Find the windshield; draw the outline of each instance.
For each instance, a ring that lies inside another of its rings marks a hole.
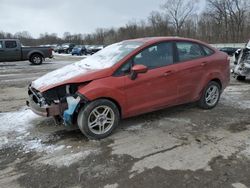
[[[108,68],[116,64],[117,63],[134,50],[144,44],[143,42],[133,41],[123,41],[125,42],[121,42],[113,44],[109,46],[108,46],[102,50],[87,58],[82,60],[82,61],[76,63],[76,65],[80,66],[84,68],[93,69],[101,69]]]

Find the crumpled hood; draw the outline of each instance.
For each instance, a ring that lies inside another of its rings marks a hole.
[[[52,88],[66,84],[75,83],[81,83],[93,80],[98,79],[109,76],[111,71],[109,70],[111,69],[89,69],[91,68],[81,66],[79,62],[72,64],[56,70],[46,74],[43,76],[32,82],[31,87],[32,87],[41,92],[43,92]]]

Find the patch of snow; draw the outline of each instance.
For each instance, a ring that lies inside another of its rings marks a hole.
[[[51,72],[46,74],[43,76],[32,82],[32,87],[33,87],[37,89],[41,89],[51,85],[54,85],[65,81],[78,76],[83,75],[84,75],[90,72],[90,70],[79,65],[81,64],[78,63],[73,63],[75,64],[68,65],[66,66]]]
[[[29,152],[34,150],[38,152],[42,152],[51,153],[55,151],[63,149],[66,146],[62,145],[58,146],[59,145],[51,145],[43,144],[41,139],[31,139],[29,138],[30,134],[30,129],[35,125],[31,122],[34,122],[40,118],[42,118],[35,114],[30,110],[26,108],[24,108],[16,112],[14,112],[0,113],[0,119],[2,123],[0,125],[0,149],[7,146],[18,145],[18,144],[23,145],[23,149],[25,153],[29,153]]]
[[[53,152],[61,150],[65,148],[65,145],[51,145],[43,144],[41,139],[35,139],[31,140],[28,141],[24,142],[23,141],[24,147],[23,149],[25,153],[28,153],[32,151],[40,152],[44,152],[48,154],[49,153],[53,153]]]
[[[119,187],[119,184],[117,183],[113,184],[109,184],[104,186],[104,188],[115,188]]]
[[[81,66],[87,67],[93,69],[101,69],[108,68],[112,66],[118,62],[126,56],[131,52],[142,45],[144,43],[140,42],[128,42],[124,41],[126,42],[121,42],[113,44],[109,46],[108,46],[102,50],[87,58],[82,60],[80,64],[81,64]]]
[[[81,151],[77,153],[70,153],[61,155],[57,153],[47,155],[37,160],[36,162],[48,165],[54,166],[59,168],[64,166],[68,167],[74,163],[79,161],[82,160],[86,159],[89,155],[98,152],[95,150],[84,150],[86,151]]]
[[[234,183],[233,182],[232,187],[237,188],[247,188],[247,186],[241,183]]]
[[[143,124],[138,124],[140,125],[135,125],[127,127],[125,130],[128,131],[134,131],[141,130],[143,126]]]
[[[80,147],[77,149],[70,145],[58,144],[51,144],[43,143],[42,137],[40,138],[31,134],[35,131],[35,124],[43,119],[36,115],[30,110],[24,108],[22,110],[15,112],[1,113],[0,118],[1,122],[5,122],[0,124],[0,149],[8,147],[18,146],[20,150],[24,153],[29,153],[34,151],[38,153],[42,156],[35,161],[31,161],[32,165],[41,164],[51,165],[56,167],[69,166],[74,163],[87,158],[91,154],[99,152],[97,149],[91,149],[91,147],[85,147],[81,149]]]
[[[61,54],[53,52],[53,55],[56,56],[69,57],[83,58],[89,57],[85,55],[78,56],[74,55],[74,56],[71,54],[67,54],[61,53]]]
[[[19,111],[15,112],[0,113],[0,118],[1,122],[0,127],[0,135],[6,135],[6,134],[15,132],[19,134],[23,134],[27,133],[27,129],[28,129],[33,125],[29,123],[39,117],[30,110],[26,108],[24,108]]]
[[[15,143],[16,141],[17,140],[21,140],[29,135],[28,129],[33,125],[30,122],[39,117],[30,110],[26,109],[22,109],[22,110],[16,112],[0,113],[0,119],[2,123],[0,125],[0,148],[7,144]]]

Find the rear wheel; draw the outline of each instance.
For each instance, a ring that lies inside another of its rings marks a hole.
[[[104,99],[101,99],[91,102],[82,108],[79,113],[78,116],[77,122],[80,129],[84,135],[91,139],[102,139],[110,135],[115,128],[118,124],[120,119],[120,114],[118,109],[116,105],[112,102],[108,100]]]
[[[203,108],[204,109],[211,109],[215,107],[218,103],[220,98],[220,92],[221,88],[219,84],[217,82],[213,81],[211,81],[206,87],[203,92],[201,97],[199,101],[199,107]]]
[[[42,64],[43,60],[43,57],[39,54],[35,54],[31,56],[30,61],[33,65],[38,65]]]
[[[240,81],[245,81],[246,80],[246,76],[237,76],[236,79]]]

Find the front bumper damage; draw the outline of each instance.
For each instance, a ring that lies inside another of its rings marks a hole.
[[[236,65],[233,71],[233,72],[235,75],[244,76],[250,76],[250,63],[243,63]]]
[[[49,104],[47,103],[45,98],[37,91],[31,87],[30,86],[28,91],[29,97],[27,101],[26,100],[26,105],[35,113],[38,115],[46,117],[59,117],[63,119],[65,126],[69,126],[74,124],[74,115],[80,106],[80,104],[83,104],[87,102],[86,98],[82,96],[77,94],[65,97],[66,99],[67,100],[59,101],[56,103]]]
[[[247,49],[242,49],[240,53],[237,55],[235,65],[231,72],[234,74],[234,77],[241,76],[246,76],[244,77],[250,76],[250,49],[249,49],[245,48]]]

